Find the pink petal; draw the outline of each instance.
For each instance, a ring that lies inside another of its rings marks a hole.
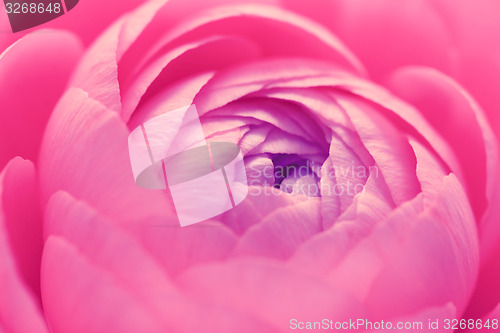
[[[255,4],[217,7],[187,17],[177,26],[165,28],[179,18],[166,18],[170,13],[166,12],[168,4],[152,23],[164,25],[161,30],[152,31],[153,35],[159,31],[169,31],[165,36],[154,38],[150,35],[142,37],[120,64],[120,81],[125,89],[124,116],[127,120],[142,96],[146,99],[162,87],[172,84],[178,78],[207,70],[220,69],[242,61],[247,61],[261,55],[270,57],[283,56],[303,56],[329,59],[356,71],[362,71],[361,66],[354,57],[337,39],[312,21],[305,20],[301,17],[274,7],[266,7]],[[287,35],[293,36],[294,43],[290,43]],[[227,35],[229,30],[234,36],[229,39]],[[179,66],[183,68],[182,72],[178,70]],[[145,44],[146,38],[150,42]],[[168,66],[172,62],[175,66]],[[138,44],[143,46],[140,50]],[[152,42],[156,45],[151,47]],[[252,29],[247,29],[247,25]],[[147,89],[147,94],[143,96]]]
[[[129,132],[117,113],[89,97],[88,94],[79,89],[70,88],[60,101],[47,127],[40,157],[40,184],[42,200],[45,204],[53,193],[62,190],[66,191],[76,198],[84,200],[103,214],[121,223],[136,222],[152,217],[163,218],[165,222],[175,223],[176,219],[170,194],[164,191],[154,191],[143,189],[136,185],[132,173],[128,151],[127,139]]]
[[[267,88],[290,87],[304,87],[334,85],[345,84],[355,79],[352,74],[333,65],[310,59],[288,58],[265,59],[220,71],[201,89],[194,101],[200,114],[216,109],[244,96]]]
[[[303,140],[303,138],[292,135],[275,128],[272,128],[263,139],[263,142],[249,150],[251,154],[267,153],[282,154],[319,154],[323,153],[323,148],[314,142],[310,142]]]
[[[426,118],[443,136],[449,143],[456,155],[464,172],[464,179],[476,218],[480,219],[480,230],[482,238],[482,250],[486,256],[497,242],[500,235],[500,227],[497,222],[500,218],[500,206],[492,201],[493,196],[499,197],[500,188],[496,185],[500,179],[499,153],[496,139],[484,117],[481,109],[467,92],[452,80],[439,72],[428,68],[410,67],[398,71],[394,74],[391,85],[398,94],[418,107]]]
[[[332,283],[352,293],[365,303],[370,314],[375,318],[383,318],[406,315],[428,306],[434,306],[450,302],[456,306],[458,315],[463,313],[474,288],[478,266],[478,245],[474,220],[464,192],[456,177],[449,175],[444,178],[442,187],[433,206],[423,211],[422,194],[404,204],[392,212],[386,221],[378,226],[350,252],[330,275]]]
[[[43,242],[42,229],[42,218],[39,206],[38,191],[35,176],[35,170],[33,164],[20,158],[14,158],[6,167],[2,173],[1,179],[2,183],[1,203],[5,220],[5,230],[11,246],[14,258],[19,269],[19,273],[36,297],[40,297],[40,280],[39,273]]]
[[[204,121],[210,120],[213,116],[219,118],[224,117],[244,117],[251,125],[254,119],[259,121],[259,123],[265,123],[270,124],[290,134],[303,137],[305,141],[315,142],[322,144],[326,147],[326,139],[320,124],[319,124],[304,110],[296,105],[288,102],[278,101],[273,98],[266,98],[273,96],[260,97],[256,97],[260,94],[252,94],[246,98],[233,102],[206,114],[202,119]]]
[[[452,76],[472,94],[482,107],[496,133],[500,133],[500,114],[497,109],[500,104],[500,96],[496,87],[500,86],[500,65],[498,61],[500,54],[500,49],[497,32],[500,28],[500,22],[497,15],[500,10],[500,2],[493,0],[485,0],[475,3],[465,0],[432,1],[432,3],[452,32],[456,43],[457,52],[459,56],[458,71]]]
[[[207,221],[181,229],[178,225],[172,225],[166,224],[161,219],[153,220],[150,219],[148,224],[144,225],[138,233],[139,236],[146,249],[161,263],[166,271],[173,276],[179,274],[190,267],[212,262],[219,262],[225,260],[230,254],[236,245],[238,240],[235,234],[229,228],[217,221]]]
[[[227,67],[239,62],[252,60],[259,55],[259,51],[251,41],[233,36],[223,35],[212,36],[176,47],[144,67],[134,66],[138,72],[127,80],[122,77],[121,82],[123,113],[127,115],[132,114],[140,101],[148,100],[148,96],[154,96],[157,91],[175,83],[179,80],[201,73]]]
[[[285,211],[292,208],[298,201],[296,197],[289,195],[287,195],[279,189],[269,186],[249,186],[249,194],[245,200],[233,209],[225,213],[220,217],[221,221],[227,225],[239,235],[243,234],[250,226],[258,224],[269,215],[282,208]]]
[[[273,186],[275,182],[274,165],[272,161],[265,153],[261,155],[253,155],[245,158],[245,163],[248,182],[249,186],[258,185],[264,185]]]
[[[324,206],[332,204],[322,196],[323,224],[325,231],[316,235],[302,245],[295,253],[288,263],[292,266],[300,267],[304,270],[315,274],[324,275],[336,267],[354,246],[362,239],[368,235],[376,224],[386,219],[388,215],[395,207],[389,192],[382,178],[377,176],[376,173],[371,173],[362,191],[355,196],[352,204],[346,212],[335,221],[330,221],[326,222],[327,216],[324,216],[330,211]],[[328,215],[332,219],[336,216]]]
[[[369,105],[362,101],[349,96],[349,95],[337,93],[336,98],[338,103],[345,111],[349,116],[356,131],[367,150],[369,151],[386,182],[396,205],[398,205],[415,197],[420,191],[420,187],[414,171],[416,164],[415,157],[411,148],[406,138],[402,136],[400,132],[396,130],[392,124]]]
[[[330,149],[330,154],[329,158],[332,162],[332,166],[323,165],[327,173],[323,177],[335,177],[335,186],[331,188],[322,188],[322,197],[325,198],[333,196],[338,196],[340,203],[340,207],[339,214],[343,213],[352,203],[354,196],[362,190],[369,174],[369,167],[363,164],[353,150],[336,137],[333,137]],[[332,219],[334,217],[324,216],[325,219]],[[324,222],[324,225],[331,225],[329,224]]]
[[[139,126],[143,123],[150,119],[160,115],[169,110],[174,110],[193,104],[194,98],[201,88],[213,77],[213,73],[205,73],[182,80],[178,81],[175,85],[167,87],[157,92],[154,98],[151,98],[146,102],[140,104],[132,115],[128,122],[129,129],[132,130]]]
[[[488,257],[483,256],[482,259],[481,266],[475,292],[469,304],[466,315],[467,318],[480,318],[484,316],[494,308],[500,301],[500,283],[497,282],[500,280],[500,266],[498,260],[500,256],[500,243],[497,243],[490,253]]]
[[[9,45],[28,34],[45,28],[67,30],[73,32],[87,46],[105,29],[115,20],[123,14],[131,10],[140,4],[143,0],[111,0],[104,3],[98,0],[82,0],[70,11],[66,14],[41,26],[13,34],[9,24],[7,16],[3,10],[0,16],[0,46],[0,53]],[[87,19],[91,17],[91,22]]]
[[[186,13],[180,23],[178,17],[165,24],[166,20],[165,14],[161,12],[153,23],[157,30],[147,36],[146,33],[135,47],[136,51],[133,58],[143,59],[144,62],[156,57],[164,51],[167,45],[173,42],[180,44],[202,37],[224,34],[230,31],[234,34],[241,36],[253,41],[260,46],[264,56],[272,57],[283,56],[302,57],[326,59],[357,72],[362,72],[363,68],[352,53],[334,36],[326,29],[312,21],[293,13],[274,6],[269,6],[253,3],[233,4],[225,6],[216,6],[203,10]],[[130,60],[124,59],[125,68],[130,68]],[[170,9],[167,4],[164,9],[165,12]],[[170,22],[174,23],[173,27],[167,26]],[[139,51],[139,45],[144,49]],[[137,56],[140,51],[142,56]]]
[[[98,214],[83,202],[79,202],[66,193],[60,192],[52,197],[47,208],[47,238],[42,264],[42,289],[45,312],[53,332],[163,332],[168,331],[185,332],[202,331],[208,327],[214,331],[228,333],[238,331],[249,332],[274,332],[270,326],[228,306],[208,300],[199,300],[199,296],[190,299],[182,295],[166,276],[164,269],[149,254],[135,237]]]
[[[294,206],[278,208],[264,218],[257,224],[249,228],[241,238],[235,250],[233,255],[240,256],[253,256],[257,255],[269,258],[286,259],[292,255],[301,244],[314,235],[320,232],[322,228],[320,211],[321,203],[320,198],[313,198],[303,197],[301,201],[298,197]],[[283,192],[282,195],[287,196],[291,195]]]
[[[339,320],[364,316],[359,304],[341,290],[333,288],[320,279],[286,268],[274,262],[254,260],[233,260],[224,264],[215,264],[197,267],[190,270],[179,277],[178,282],[187,293],[209,299],[214,299],[246,312],[278,328],[283,329],[283,325],[287,325],[292,318],[315,321],[327,318],[334,320]]]
[[[373,165],[373,158],[363,145],[356,133],[348,116],[345,112],[338,104],[332,91],[323,89],[322,85],[341,85],[338,89],[345,89],[344,84],[348,85],[356,80],[336,77],[334,73],[332,77],[324,76],[322,77],[291,80],[293,83],[291,88],[285,83],[273,83],[269,86],[279,85],[278,86],[284,85],[284,88],[274,88],[263,90],[258,93],[251,95],[260,95],[286,102],[293,102],[294,106],[300,106],[301,111],[299,121],[308,131],[314,131],[316,134],[316,142],[322,143],[326,140],[329,146],[332,140],[338,141],[339,139],[344,142],[350,149],[354,150],[360,160],[366,165]],[[304,88],[293,88],[294,85],[300,86],[304,85]],[[330,138],[332,130],[335,134]],[[314,124],[309,125],[310,121]],[[325,150],[330,148],[325,147]]]
[[[11,219],[14,214],[22,214],[18,209],[24,197],[5,199],[4,194],[14,194],[11,187],[16,178],[24,174],[29,179],[25,180],[29,183],[30,166],[28,162],[22,162],[17,159],[10,163],[0,176],[0,194],[2,198],[0,202],[0,296],[0,330],[7,333],[14,332],[26,332],[43,333],[48,332],[42,311],[36,294],[26,281],[33,282],[33,276],[22,276],[33,272],[28,270],[26,259],[30,256],[34,259],[33,265],[36,270],[36,255],[37,247],[41,242],[36,243],[20,253],[13,252],[19,249],[19,234],[11,234],[7,225],[7,209]],[[34,240],[37,228],[34,224],[35,231],[28,230],[29,238]],[[33,189],[28,188],[25,197],[29,202],[33,200],[29,197]],[[20,222],[25,226],[26,220],[24,215]],[[34,172],[31,168],[31,178]],[[26,205],[23,209],[30,209]]]
[[[414,139],[410,137],[409,142],[413,149],[414,150],[417,161],[416,175],[421,185],[424,204],[425,206],[429,205],[433,205],[438,196],[442,186],[442,180],[449,172],[446,167],[442,164],[437,156],[423,145]]]
[[[487,326],[485,326],[485,325],[488,320],[488,324],[490,328],[490,329],[499,328],[500,308],[500,302],[493,310],[482,318],[481,319],[481,326],[479,326],[479,320],[477,320],[477,317],[470,317],[474,319],[475,319],[475,324],[476,329],[472,330],[468,331],[472,333],[475,332],[484,332],[484,330],[488,330]],[[494,324],[496,321],[496,325]]]
[[[109,332],[163,332],[167,329],[164,325],[160,314],[142,304],[142,300],[129,293],[127,288],[112,275],[102,268],[93,263],[91,259],[86,257],[67,241],[58,237],[52,236],[46,241],[42,264],[42,292],[45,313],[52,332],[101,332],[105,330]],[[134,275],[136,270],[129,267],[129,275]],[[161,294],[157,284],[157,294]]]
[[[220,6],[238,3],[245,3],[245,0],[213,0],[209,2],[201,0],[193,0],[189,1],[179,0],[172,0],[166,2],[156,13],[154,19],[148,25],[144,31],[131,46],[124,55],[120,62],[120,77],[126,80],[146,63],[153,59],[151,55],[169,43],[162,39],[167,31],[171,31],[178,26],[194,15],[198,15],[200,12]],[[278,0],[253,0],[252,3],[257,4],[278,4]]]
[[[123,17],[112,24],[92,45],[87,51],[85,55],[80,62],[71,82],[72,86],[80,88],[88,93],[90,97],[101,103],[109,109],[119,112],[121,109],[121,104],[120,89],[118,81],[118,62],[126,51],[129,48],[152,19],[156,12],[164,4],[165,0],[158,0],[148,2],[137,8],[134,12]],[[88,73],[93,73],[93,75],[88,75]]]
[[[82,52],[82,47],[76,36],[70,33],[61,31],[43,30],[26,36],[7,49],[0,56],[0,111],[0,167],[3,167],[8,160],[19,155],[32,160],[37,160],[40,141],[47,121],[57,101],[62,94],[72,71]],[[36,53],[36,60],[32,57]]]
[[[377,80],[383,79],[393,70],[401,66],[414,64],[432,66],[448,72],[452,69],[453,61],[453,54],[449,52],[453,45],[453,40],[448,28],[439,13],[435,9],[433,5],[426,1],[411,0],[404,3],[387,0],[377,0],[367,3],[363,0],[321,1],[313,6],[299,0],[284,0],[287,6],[300,13],[312,17],[328,27],[346,43],[367,67],[369,73]],[[425,16],[425,24],[421,23]]]

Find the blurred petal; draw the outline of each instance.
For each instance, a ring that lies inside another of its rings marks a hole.
[[[468,307],[466,314],[467,318],[480,318],[484,316],[498,304],[500,299],[500,267],[499,263],[500,253],[500,243],[497,243],[490,253],[489,258],[481,257],[481,269],[479,273],[478,281],[476,285],[476,289]]]
[[[286,56],[322,59],[327,59],[357,73],[363,73],[363,67],[353,54],[329,31],[315,22],[278,7],[251,3],[233,4],[213,7],[187,13],[179,23],[179,18],[172,20],[177,24],[166,30],[165,17],[161,12],[152,23],[163,26],[152,34],[144,34],[138,43],[144,45],[139,57],[136,49],[135,58],[141,59],[143,64],[168,49],[167,45],[173,42],[179,44],[191,41],[195,38],[224,34],[230,31],[235,35],[242,36],[260,46],[263,56],[272,57]],[[125,58],[124,65],[131,65]],[[168,10],[168,3],[163,10]],[[139,45],[134,45],[137,50]]]
[[[140,233],[140,237],[143,244],[149,251],[163,266],[165,270],[173,276],[178,274],[192,266],[199,265],[206,263],[223,261],[228,257],[236,245],[238,240],[235,234],[227,227],[219,222],[213,221],[205,221],[201,223],[182,228],[177,225],[166,224],[160,220],[157,221],[149,219],[148,225],[144,225]]]
[[[203,86],[213,77],[213,73],[209,72],[210,73],[204,73],[179,81],[174,85],[167,87],[162,87],[162,89],[157,92],[154,98],[150,98],[147,102],[141,103],[134,112],[128,122],[128,127],[132,130],[139,126],[143,123],[150,119],[160,115],[170,110],[174,110],[193,104],[193,101],[196,95]],[[209,136],[207,132],[205,136]]]
[[[111,218],[118,223],[137,222],[152,216],[161,217],[165,222],[176,221],[172,199],[167,191],[152,191],[141,188],[135,184],[130,163],[127,140],[129,132],[117,113],[89,97],[86,92],[71,87],[60,101],[47,127],[40,157],[40,183],[42,199],[44,205],[55,192],[62,190],[66,191],[76,198],[84,200],[104,215]]]
[[[90,97],[101,103],[108,108],[115,111],[120,112],[121,108],[121,103],[120,90],[118,80],[118,62],[126,51],[133,43],[154,16],[158,9],[164,4],[166,0],[154,0],[144,4],[132,12],[126,15],[112,24],[96,41],[87,51],[78,66],[71,83],[72,86],[80,88],[88,93]],[[87,75],[92,72],[94,75]]]
[[[142,0],[109,0],[104,3],[98,0],[81,0],[73,9],[66,14],[42,25],[42,29],[45,28],[67,30],[72,32],[82,40],[85,45],[89,45],[103,30],[122,14],[134,8],[142,2]],[[28,34],[35,31],[40,30],[40,28],[35,28],[13,34],[10,27],[7,16],[3,10],[0,16],[0,53],[9,45]],[[91,23],[88,18],[92,18]]]
[[[0,176],[0,195],[2,199],[0,203],[0,316],[0,330],[7,333],[14,332],[23,332],[44,333],[48,332],[44,318],[36,295],[28,283],[33,282],[33,276],[22,276],[33,272],[28,270],[26,259],[33,254],[34,265],[35,270],[37,265],[35,252],[37,245],[33,236],[37,231],[28,231],[30,237],[35,243],[22,253],[15,253],[19,248],[19,233],[11,235],[8,229],[6,218],[6,210],[9,210],[10,218],[15,218],[14,214],[19,213],[19,206],[23,198],[10,198],[6,201],[5,194],[12,193],[12,182],[22,175],[30,172],[28,162],[22,162],[15,159]],[[26,220],[22,219],[18,228],[24,228]],[[29,196],[32,189],[27,189],[26,200],[30,200]],[[33,207],[26,206],[22,208],[28,210]]]
[[[20,158],[14,158],[6,167],[2,174],[1,178],[2,184],[1,203],[3,210],[6,235],[9,239],[13,254],[13,259],[16,261],[20,274],[24,280],[36,297],[40,297],[40,280],[39,273],[43,242],[42,227],[42,218],[39,206],[38,190],[35,177],[35,170],[33,164]]]
[[[339,289],[333,288],[320,279],[283,267],[277,263],[260,260],[243,260],[239,259],[230,261],[224,264],[213,264],[193,268],[179,277],[178,282],[187,293],[205,298],[218,300],[259,318],[277,328],[282,330],[285,323],[289,323],[292,318],[303,318],[308,321],[319,321],[325,318],[336,320],[341,320],[351,318],[362,318],[364,314],[358,303]]]
[[[42,264],[42,292],[44,296],[44,309],[53,332],[162,332],[174,330],[178,332],[205,332],[212,331],[232,333],[236,331],[249,332],[274,332],[269,326],[222,304],[214,303],[208,300],[203,301],[195,297],[193,301],[182,295],[167,277],[163,267],[156,262],[139,243],[135,237],[99,215],[83,202],[79,202],[66,193],[59,192],[53,196],[48,205],[46,214],[48,239],[46,243]]]
[[[376,80],[383,80],[392,70],[405,65],[424,65],[438,68],[446,72],[450,72],[456,64],[456,56],[453,52],[453,40],[449,30],[439,13],[428,1],[412,0],[401,2],[395,2],[391,0],[377,0],[368,2],[361,0],[320,1],[305,2],[298,0],[285,0],[285,5],[298,12],[318,20],[328,27],[346,43],[366,66],[369,73]],[[426,24],[421,24],[424,19]]]
[[[264,218],[257,224],[248,229],[244,235],[240,239],[233,255],[240,256],[250,256],[259,255],[267,258],[286,259],[294,253],[297,247],[322,229],[320,210],[321,203],[320,199],[304,197],[302,201],[297,201],[295,205],[288,207],[278,208]],[[283,193],[282,195],[291,195]]]
[[[378,173],[374,172],[370,175],[362,191],[355,196],[351,207],[341,216],[334,222],[325,222],[326,217],[324,211],[329,212],[324,206],[329,204],[328,200],[325,204],[325,197],[322,196],[323,221],[324,231],[316,235],[306,242],[297,250],[289,261],[290,265],[315,274],[324,275],[336,267],[337,265],[359,241],[368,235],[376,224],[386,219],[388,215],[395,207],[389,192],[382,177],[379,177]],[[329,216],[332,220],[334,216]]]
[[[62,332],[89,333],[106,331],[111,332],[164,332],[166,328],[162,324],[161,316],[142,304],[141,300],[128,293],[126,288],[120,283],[113,276],[94,264],[91,259],[84,256],[73,246],[65,240],[51,235],[46,242],[42,263],[42,293],[44,301],[44,310],[52,331],[56,333]],[[135,275],[135,269],[130,268],[129,275]],[[157,295],[160,295],[159,284],[156,288]]]
[[[481,109],[467,92],[451,79],[437,71],[428,68],[411,67],[402,69],[395,73],[390,83],[395,92],[418,107],[426,118],[443,136],[450,144],[461,164],[469,197],[480,227],[482,252],[487,256],[491,249],[497,242],[500,235],[500,227],[497,222],[500,218],[500,205],[490,200],[500,191],[497,185],[500,180],[500,167],[498,146],[494,135],[485,118]]]
[[[391,212],[387,220],[376,227],[369,236],[359,242],[353,250],[343,258],[341,262],[330,275],[332,283],[345,290],[350,291],[366,304],[368,311],[376,318],[408,315],[424,307],[451,302],[457,307],[457,315],[462,314],[472,293],[476,280],[479,259],[477,238],[474,219],[462,187],[454,175],[448,175],[443,180],[442,187],[433,206],[423,211],[423,197],[420,195]],[[366,264],[360,266],[360,261]]]
[[[123,106],[123,113],[127,115],[132,114],[141,100],[145,100],[148,98],[142,96],[147,93],[151,96],[155,95],[155,87],[164,87],[175,83],[179,80],[204,72],[216,70],[233,65],[238,62],[247,61],[256,58],[259,54],[259,50],[252,42],[245,39],[229,35],[216,35],[184,44],[169,51],[143,68],[136,66],[138,73],[127,80],[121,79],[121,94]]]
[[[458,50],[458,56],[460,57],[458,71],[452,76],[472,94],[484,110],[498,138],[500,134],[500,114],[499,110],[500,100],[500,95],[497,88],[500,84],[500,47],[497,33],[500,29],[500,21],[497,16],[500,11],[500,3],[495,0],[484,0],[472,3],[466,0],[432,0],[431,2],[448,26]]]
[[[75,35],[64,31],[42,30],[26,36],[19,40],[0,55],[0,111],[0,164],[0,168],[4,166],[7,161],[16,156],[21,156],[36,162],[40,143],[46,123],[54,107],[64,91],[68,80],[82,52],[82,45]]]
[[[499,325],[500,311],[500,302],[491,312],[484,316],[481,320],[482,327],[480,327],[476,324],[476,329],[468,331],[472,333],[475,332],[484,332],[485,329],[488,330],[487,326],[484,326],[488,320],[488,326],[498,329],[500,324]],[[477,317],[470,317],[477,320],[474,322],[477,323],[478,322]],[[496,326],[495,324],[496,321]]]

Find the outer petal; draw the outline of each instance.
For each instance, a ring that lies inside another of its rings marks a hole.
[[[37,233],[32,230],[27,230],[30,237],[36,244],[29,248],[23,253],[17,253],[13,252],[19,249],[19,234],[14,233],[21,230],[17,229],[12,235],[8,229],[6,215],[6,207],[9,212],[10,218],[20,217],[23,213],[19,211],[23,197],[4,198],[6,193],[14,194],[12,190],[13,183],[20,175],[28,177],[20,182],[27,181],[29,184],[30,172],[28,162],[22,162],[15,159],[0,176],[0,195],[2,199],[0,203],[0,317],[0,331],[10,332],[25,332],[44,333],[48,332],[36,295],[26,282],[26,278],[27,264],[26,260],[41,242],[37,242],[32,236]],[[29,212],[20,220],[19,228],[26,227],[26,218]],[[33,189],[28,188],[24,198],[30,201],[29,196]],[[32,256],[33,266],[37,267],[37,254]],[[27,210],[31,208],[27,206],[22,208]],[[33,173],[31,168],[31,178]]]
[[[1,203],[5,220],[5,225],[6,237],[8,237],[13,251],[13,259],[15,259],[20,273],[34,294],[38,297],[40,293],[39,278],[39,273],[43,239],[42,234],[42,217],[40,211],[38,197],[38,190],[35,177],[35,170],[33,164],[20,158],[16,158],[8,164],[1,177],[2,184]]]
[[[47,208],[46,220],[48,237],[42,263],[42,291],[44,298],[44,308],[52,330],[56,333],[73,332],[118,332],[220,332],[229,333],[237,331],[248,332],[274,332],[270,326],[228,306],[208,300],[190,299],[181,294],[168,278],[164,270],[147,252],[133,236],[101,216],[84,203],[77,201],[67,194],[61,192],[53,196]]]
[[[500,297],[498,258],[499,251],[498,242],[500,238],[500,188],[498,184],[500,180],[500,166],[497,139],[490,128],[481,109],[467,92],[448,77],[432,69],[411,67],[402,69],[395,73],[391,81],[391,85],[398,94],[416,105],[435,128],[440,131],[453,149],[463,168],[464,181],[467,187],[469,199],[474,209],[479,229],[481,252],[481,269],[476,291],[468,310],[468,314],[473,318],[477,318],[481,316],[499,301]]]
[[[318,321],[327,318],[334,320],[345,320],[351,318],[362,318],[364,314],[358,303],[339,289],[333,288],[320,279],[312,276],[300,273],[284,267],[277,263],[254,259],[250,260],[237,259],[226,263],[208,265],[191,269],[179,277],[178,281],[184,290],[190,294],[207,299],[215,299],[259,318],[279,329],[284,330],[292,319]]]
[[[466,0],[432,0],[431,2],[439,12],[443,20],[447,24],[456,44],[460,58],[458,71],[452,76],[470,92],[483,108],[498,137],[500,133],[500,95],[497,88],[500,84],[500,47],[497,33],[500,29],[500,21],[498,17],[500,10],[500,3],[495,0],[484,0],[472,3]]]
[[[403,98],[409,101],[420,109],[423,114],[433,127],[437,129],[450,144],[461,164],[470,198],[476,217],[481,218],[488,207],[488,202],[498,188],[495,184],[499,181],[500,167],[496,139],[480,108],[471,97],[455,82],[441,73],[429,68],[411,67],[397,71],[391,79],[391,88]],[[500,210],[494,214],[489,213],[496,221],[500,216]],[[484,228],[492,222],[483,221],[480,226]],[[499,206],[492,204],[491,208],[495,209]],[[469,135],[462,135],[465,131]]]
[[[40,157],[40,180],[42,201],[44,205],[54,193],[61,190],[67,191],[76,198],[85,200],[103,214],[112,218],[119,223],[136,222],[155,216],[163,219],[164,223],[171,224],[176,221],[173,209],[173,203],[168,193],[164,191],[152,191],[140,188],[135,183],[130,163],[127,142],[129,131],[117,114],[91,98],[83,90],[71,88],[60,101],[47,127]]]
[[[48,30],[42,30],[26,36],[4,51],[0,56],[0,167],[4,166],[8,160],[19,155],[37,161],[39,145],[47,121],[55,105],[62,94],[75,65],[82,52],[82,47],[76,36],[68,32]]]
[[[97,36],[112,22],[122,14],[134,8],[144,1],[140,0],[112,0],[104,2],[97,0],[81,0],[76,7],[65,15],[43,25],[41,28],[62,29],[71,31],[83,41],[85,45],[89,45],[93,40]],[[0,53],[9,45],[13,43],[17,40],[34,31],[40,30],[40,28],[34,28],[13,34],[6,14],[2,7],[0,15]]]
[[[102,331],[103,325],[107,325],[110,332],[119,332],[128,327],[130,332],[142,331],[159,332],[164,323],[159,313],[153,295],[167,295],[174,290],[164,273],[133,238],[95,213],[84,204],[78,202],[67,194],[59,192],[53,196],[46,209],[45,233],[48,238],[44,253],[42,267],[42,290],[44,306],[51,328],[56,332],[97,332]],[[92,298],[98,296],[100,292],[108,294],[108,302],[97,301],[92,305]],[[110,318],[110,312],[121,313],[120,318]],[[72,315],[63,313],[70,310]],[[71,310],[78,306],[78,311]]]
[[[401,2],[389,0],[377,0],[368,2],[363,0],[346,0],[334,1],[320,0],[304,2],[299,0],[284,0],[285,4],[300,13],[310,16],[326,25],[346,43],[366,66],[369,73],[377,80],[384,79],[392,70],[405,65],[424,65],[436,67],[446,72],[452,70],[451,65],[455,64],[453,55],[453,41],[448,30],[439,13],[428,1],[412,0]],[[424,19],[426,24],[421,24]]]
[[[147,224],[142,226],[135,234],[140,237],[142,243],[149,251],[163,266],[168,273],[173,276],[177,275],[189,267],[211,262],[218,262],[227,259],[238,241],[237,237],[229,228],[217,221],[205,221],[202,223],[183,228],[176,225],[167,224],[160,219],[149,219]]]
[[[500,328],[500,302],[492,311],[482,318],[482,320],[481,324],[484,325],[486,321],[488,321],[491,329],[491,325],[495,323],[496,321],[496,329]],[[476,329],[470,331],[471,333],[476,332],[483,332],[486,330],[490,330],[484,326],[480,328],[477,328],[477,320],[476,321]],[[472,317],[470,318],[476,319],[478,318],[476,317]]]
[[[497,245],[491,253],[488,259],[482,257],[481,268],[475,292],[471,300],[466,314],[467,318],[473,318],[475,319],[480,318],[490,311],[499,303],[500,295],[500,267],[499,263],[500,253],[500,243],[497,243]]]
[[[437,305],[451,301],[456,305],[458,314],[463,313],[473,289],[478,267],[478,253],[474,222],[461,188],[456,178],[449,175],[444,181],[438,200],[433,207],[419,214],[423,204],[420,195],[410,203],[406,203],[391,214],[387,222],[376,228],[368,238],[360,243],[343,261],[331,275],[334,283],[353,292],[365,301],[371,315],[377,318],[407,314],[426,306]],[[368,263],[366,267],[359,267],[359,262]],[[354,280],[348,277],[359,276]]]
[[[79,65],[72,80],[72,85],[88,92],[89,96],[100,102],[110,109],[119,112],[121,109],[121,103],[120,90],[118,82],[118,62],[126,51],[151,20],[157,11],[167,0],[153,0],[143,5],[131,13],[123,17],[110,26],[88,50]],[[93,76],[88,74],[93,72]]]
[[[393,210],[386,203],[374,201],[373,193],[379,201],[383,196],[375,191],[380,187],[372,187],[376,177],[368,180],[367,186],[355,199],[359,207],[355,222],[348,220],[337,222],[328,231],[314,237],[299,249],[289,264],[317,275],[324,276],[335,286],[352,294],[365,305],[370,319],[392,319],[411,315],[426,307],[452,302],[457,310],[457,317],[463,313],[474,288],[479,262],[477,235],[473,216],[461,184],[453,174],[446,175],[446,170],[433,153],[420,143],[410,140],[417,159],[416,174],[424,192]]]

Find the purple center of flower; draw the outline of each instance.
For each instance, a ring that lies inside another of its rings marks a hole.
[[[271,157],[274,167],[274,179],[275,177],[274,187],[278,188],[287,193],[317,197],[321,196],[319,184],[320,165],[300,156],[293,154],[276,154]]]

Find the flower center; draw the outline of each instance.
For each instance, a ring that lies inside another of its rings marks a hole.
[[[321,196],[319,184],[320,178],[320,169],[321,165],[300,156],[292,154],[277,154],[271,157],[274,167],[274,176],[275,180],[274,187],[278,188],[287,193],[317,197]]]

